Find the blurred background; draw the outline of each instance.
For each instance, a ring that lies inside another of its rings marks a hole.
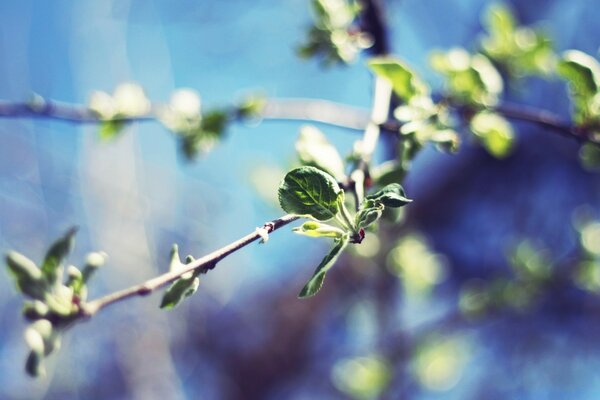
[[[327,250],[326,243],[293,235],[287,226],[272,236],[267,245],[252,245],[224,260],[215,271],[202,277],[199,293],[171,312],[159,311],[160,294],[116,304],[68,332],[58,354],[50,358],[46,379],[28,379],[23,368],[27,350],[21,335],[25,326],[20,310],[22,300],[7,272],[0,279],[0,399],[190,399],[596,399],[600,397],[600,297],[600,208],[600,176],[578,165],[578,144],[529,124],[517,124],[519,146],[511,156],[500,162],[467,141],[456,157],[428,149],[418,157],[404,185],[414,203],[405,208],[402,225],[382,224],[379,235],[371,235],[335,266],[319,296],[301,301],[295,297]],[[133,123],[115,142],[99,142],[95,127],[48,120],[4,119],[0,121],[0,250],[16,249],[39,262],[49,244],[73,224],[81,227],[70,262],[79,265],[89,251],[104,250],[110,258],[91,283],[90,299],[135,284],[167,270],[169,248],[177,242],[183,254],[204,255],[283,214],[273,198],[279,181],[296,160],[294,146],[301,123],[267,121],[254,125],[234,124],[214,150],[191,164],[178,155],[174,140],[158,122]],[[308,0],[207,1],[40,1],[0,2],[0,99],[25,102],[34,92],[46,98],[85,105],[92,90],[112,91],[120,82],[138,81],[152,101],[167,101],[174,88],[189,87],[201,93],[203,108],[226,105],[247,93],[259,91],[273,97],[311,97],[369,108],[372,81],[362,59],[350,67],[323,70],[316,62],[299,60],[295,52],[312,20]],[[393,50],[435,86],[441,82],[427,66],[427,52],[459,45],[470,49],[482,29],[480,16],[489,1],[391,0],[385,2]],[[511,4],[521,23],[540,23],[550,32],[559,51],[574,47],[597,56],[598,8],[594,0],[554,0],[515,2]],[[508,90],[511,101],[544,107],[568,118],[569,105],[564,82],[533,80]],[[320,126],[343,154],[349,154],[358,132]]]

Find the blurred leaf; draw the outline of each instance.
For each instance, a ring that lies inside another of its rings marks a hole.
[[[573,105],[573,120],[580,125],[597,123],[600,118],[600,97],[598,94],[600,86],[600,65],[596,59],[587,54],[577,50],[571,50],[564,52],[558,64],[557,69],[558,74],[568,82],[569,91]]]
[[[397,59],[386,57],[369,59],[368,66],[377,76],[384,78],[390,82],[395,93],[407,103],[416,98],[423,96],[429,96],[429,88],[415,73],[402,62]]]
[[[427,295],[434,285],[438,284],[446,278],[447,274],[446,260],[444,256],[433,252],[429,245],[424,237],[415,233],[404,235],[400,240],[399,240],[387,255],[386,265],[391,273],[401,278],[405,290],[408,295],[417,296]]]
[[[512,12],[504,3],[493,3],[487,10],[484,16],[484,24],[487,29],[488,35],[482,38],[481,42],[482,50],[486,55],[504,68],[509,75],[518,78],[527,74],[540,74],[547,75],[552,72],[555,62],[555,56],[550,39],[542,31],[518,26]]]
[[[56,284],[61,277],[61,265],[64,260],[72,250],[74,243],[74,237],[77,231],[76,226],[68,230],[66,234],[53,243],[46,254],[41,269],[44,276],[50,284]]]
[[[35,263],[23,255],[14,251],[10,251],[6,256],[7,267],[15,278],[17,289],[24,294],[35,299],[43,300],[48,287],[41,270],[35,265]]]
[[[39,300],[34,300],[32,301],[25,301],[22,312],[25,318],[32,321],[44,318],[48,315],[49,309],[47,305],[43,302]]]
[[[468,357],[468,345],[466,341],[462,339],[454,337],[450,337],[442,340],[431,340],[420,346],[416,355],[413,361],[414,371],[418,380],[425,388],[435,391],[446,391],[451,389],[457,384],[463,373]]]
[[[336,261],[341,253],[349,242],[349,235],[345,235],[342,237],[335,240],[335,245],[319,264],[314,273],[312,278],[306,284],[299,294],[298,298],[305,298],[313,296],[321,289],[327,272],[329,271]]]
[[[345,180],[344,165],[342,158],[336,148],[329,142],[324,134],[314,126],[306,125],[300,129],[300,136],[296,143],[296,150],[302,164],[319,168],[333,176],[336,180],[341,181]]]
[[[190,278],[181,278],[173,282],[169,288],[166,291],[161,301],[160,308],[165,309],[171,309],[178,305],[181,301],[195,293],[199,286],[199,280],[198,276],[200,272],[195,270]]]
[[[46,372],[45,368],[43,364],[43,356],[39,353],[31,351],[28,356],[26,361],[25,368],[27,374],[33,377],[45,376]]]
[[[587,170],[596,171],[600,171],[600,146],[596,144],[590,143],[586,143],[581,146],[579,153],[579,157],[581,165]]]
[[[114,138],[118,136],[122,131],[126,124],[125,120],[120,120],[110,120],[102,121],[100,124],[98,133],[101,140],[109,140]]]
[[[173,282],[165,292],[161,301],[160,308],[165,309],[171,309],[178,305],[181,301],[195,293],[199,286],[199,276],[202,271],[200,268],[185,274]],[[174,243],[170,255],[170,262],[169,271],[175,271],[184,267],[184,264],[181,263],[178,250],[178,246]],[[185,263],[187,264],[193,261],[193,257],[189,256]]]
[[[392,371],[390,365],[380,357],[376,356],[360,357],[342,359],[335,364],[332,371],[332,379],[334,384],[338,389],[354,399],[360,400],[365,399],[375,399],[379,397],[390,382]]]
[[[83,280],[83,275],[81,271],[76,267],[71,265],[67,269],[67,279],[66,286],[73,289],[73,293],[81,298],[85,299],[86,289],[85,284]]]
[[[570,50],[564,52],[557,68],[559,74],[568,81],[572,90],[576,95],[584,97],[591,97],[597,93],[600,83],[600,66],[597,60],[591,56],[583,52],[576,50]]]
[[[97,269],[104,265],[108,256],[103,252],[92,252],[87,255],[86,260],[85,266],[82,272],[82,279],[84,283],[88,282],[90,278]]]
[[[278,191],[280,206],[288,213],[304,216],[309,216],[314,219],[322,221],[326,221],[335,217],[339,211],[339,198],[343,196],[343,192],[334,178],[330,175],[317,168],[308,166],[297,168],[287,173],[280,185]]]
[[[375,193],[366,197],[366,199],[378,202],[382,204],[387,207],[392,207],[394,208],[403,206],[413,201],[410,199],[406,198],[405,192],[401,185],[397,183],[389,184],[382,189]]]
[[[497,158],[502,158],[506,157],[511,153],[514,143],[514,134],[511,124],[503,117],[496,113],[483,111],[476,114],[470,121],[470,128],[490,154]]]
[[[31,351],[26,362],[26,370],[29,375],[34,376],[38,376],[46,374],[43,365],[43,358],[59,348],[60,346],[60,334],[47,319],[40,319],[30,324],[26,329],[24,335],[25,340]]]
[[[547,250],[537,248],[528,240],[523,240],[516,246],[508,257],[510,264],[520,279],[538,281],[543,281],[549,278],[552,272],[551,257]]]
[[[202,116],[202,129],[205,133],[213,135],[217,137],[222,137],[226,127],[229,118],[227,112],[222,110],[215,110],[208,112]]]
[[[237,111],[239,116],[243,118],[255,118],[261,116],[267,103],[267,100],[265,96],[259,94],[255,94],[246,97],[241,101],[237,107]]]
[[[320,57],[326,65],[337,63],[349,63],[355,60],[360,51],[371,46],[372,42],[368,36],[354,27],[353,24],[358,14],[360,8],[358,2],[345,0],[313,0],[311,3],[314,16],[314,25],[309,29],[307,41],[298,49],[299,55],[304,58],[316,56]]]
[[[340,238],[346,233],[339,228],[319,222],[315,221],[307,221],[300,226],[293,229],[293,232],[302,235],[310,237]]]
[[[435,51],[431,53],[430,58],[431,67],[446,77],[445,87],[451,96],[459,100],[468,104],[493,105],[497,103],[499,96],[503,90],[503,82],[502,77],[486,56],[480,54],[470,55],[467,51],[461,48],[453,48],[446,53]]]

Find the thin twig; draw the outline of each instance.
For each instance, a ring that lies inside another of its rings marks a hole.
[[[168,272],[139,284],[130,287],[107,295],[81,305],[81,312],[82,316],[91,317],[100,310],[111,304],[136,296],[144,296],[150,294],[155,290],[168,284],[179,278],[186,273],[199,269],[205,272],[215,267],[219,261],[255,241],[263,237],[265,233],[268,234],[298,219],[300,217],[289,214],[272,221],[265,223],[262,227],[247,235],[213,252],[193,261],[174,271]]]

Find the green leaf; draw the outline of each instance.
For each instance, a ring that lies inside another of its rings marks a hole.
[[[40,319],[30,324],[26,329],[24,333],[25,340],[31,351],[26,362],[26,370],[29,375],[34,376],[38,376],[46,374],[43,365],[43,358],[59,348],[61,341],[59,330],[55,329],[49,321],[45,319]]]
[[[393,184],[389,184],[379,191],[371,195],[367,196],[365,202],[371,200],[382,204],[387,207],[401,207],[413,201],[407,198],[404,190],[400,184],[396,183],[391,183]]]
[[[100,123],[99,129],[98,133],[101,140],[110,140],[118,136],[122,131],[126,124],[126,121],[122,120],[105,120]]]
[[[570,50],[563,53],[562,58],[559,62],[557,68],[558,74],[564,78],[569,84],[569,90],[573,104],[574,113],[573,118],[576,123],[581,124],[592,123],[600,117],[600,108],[598,98],[598,94],[600,87],[600,65],[596,59],[585,53],[575,50]]]
[[[307,221],[302,225],[293,229],[293,232],[302,235],[310,237],[319,237],[336,238],[340,238],[346,233],[339,228],[329,225],[325,224],[315,221]]]
[[[82,272],[82,279],[84,283],[88,283],[89,279],[97,269],[101,267],[105,263],[107,258],[107,254],[103,252],[92,252],[87,255],[86,259],[86,263],[84,268]]]
[[[464,102],[485,105],[492,105],[496,103],[503,89],[503,81],[500,74],[487,57],[481,54],[470,55],[465,49],[459,48],[454,48],[445,53],[437,51],[431,53],[430,59],[431,67],[446,76],[445,88],[452,96]]]
[[[368,200],[362,203],[364,204],[356,215],[355,219],[355,223],[358,228],[365,228],[372,224],[381,218],[384,209],[384,205],[376,201]]]
[[[23,255],[14,251],[10,251],[6,256],[7,267],[15,278],[17,289],[24,294],[38,300],[43,300],[47,289],[47,283],[40,269],[35,264],[35,263]]]
[[[195,270],[190,278],[181,278],[172,283],[163,296],[160,306],[161,309],[171,309],[178,305],[183,300],[196,292],[199,286],[199,280],[198,276],[200,272]]]
[[[191,271],[183,275],[178,279],[173,282],[165,292],[161,301],[160,308],[165,309],[171,309],[178,305],[181,301],[195,293],[197,291],[199,284],[199,276],[201,272],[201,268],[196,270]],[[177,244],[174,244],[170,254],[170,262],[169,271],[175,271],[184,267],[185,265],[181,263]],[[189,255],[186,260],[186,265],[195,260]]]
[[[314,126],[306,125],[300,129],[300,136],[296,143],[296,149],[301,162],[305,165],[317,167],[333,176],[336,180],[341,181],[345,179],[344,164],[342,158],[336,148],[329,142],[324,134]]]
[[[317,267],[312,277],[300,292],[298,298],[304,298],[314,296],[322,287],[326,274],[331,268],[349,242],[349,236],[346,235],[336,241],[334,246]]]
[[[557,69],[558,74],[568,81],[573,91],[578,95],[586,97],[591,97],[597,93],[600,85],[600,65],[596,59],[587,54],[577,50],[570,50],[563,53],[562,57],[558,64]]]
[[[87,291],[83,279],[83,274],[79,269],[74,266],[70,265],[67,269],[67,274],[68,278],[67,279],[66,286],[72,288],[74,294],[80,296]]]
[[[72,250],[74,243],[74,237],[77,231],[76,226],[67,231],[67,233],[52,244],[46,255],[41,267],[43,275],[50,284],[55,284],[60,279],[61,271],[61,265],[64,259]]]
[[[228,115],[226,111],[218,110],[214,110],[208,112],[202,116],[202,121],[201,123],[203,132],[212,134],[217,137],[221,137],[223,134],[227,125],[228,119]]]
[[[482,144],[490,154],[497,158],[503,158],[508,156],[512,151],[514,143],[514,133],[512,127],[508,121],[499,114],[484,111],[475,115],[470,122],[470,127]]]
[[[414,98],[429,95],[429,88],[408,66],[401,61],[397,59],[389,57],[382,57],[369,60],[368,65],[371,70],[378,76],[384,78],[390,82],[395,93],[406,102],[410,102]]]
[[[26,362],[25,369],[28,375],[34,377],[45,376],[46,372],[45,368],[43,364],[43,355],[37,352],[31,351],[28,356]]]
[[[282,209],[289,213],[303,216],[307,216],[320,221],[326,221],[335,217],[339,211],[339,198],[343,196],[343,192],[334,178],[325,172],[315,167],[307,166],[294,169],[287,173],[280,185],[278,191],[279,202]]]
[[[586,169],[592,171],[600,171],[600,146],[596,144],[590,143],[586,143],[581,146],[579,153],[579,157],[581,165]]]
[[[552,43],[546,34],[541,30],[528,27],[518,27],[512,11],[505,4],[491,4],[483,18],[489,35],[482,37],[481,44],[483,52],[497,64],[501,65],[509,76],[518,78],[525,75],[536,74],[549,75],[553,70],[555,63],[555,56]]]

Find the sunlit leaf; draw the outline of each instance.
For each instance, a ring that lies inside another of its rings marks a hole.
[[[43,300],[48,286],[47,282],[43,275],[41,270],[37,267],[35,263],[23,255],[14,251],[10,251],[6,256],[7,267],[12,274],[14,276],[17,288],[22,293],[35,299]]]
[[[429,88],[415,73],[400,60],[393,58],[386,57],[384,58],[376,58],[369,60],[368,65],[371,70],[378,76],[384,78],[390,82],[395,93],[406,102],[410,102],[413,99],[422,96],[429,96]]]
[[[470,127],[473,132],[478,138],[489,153],[498,158],[502,158],[506,157],[511,153],[514,143],[514,133],[511,125],[505,118],[496,113],[488,112],[483,111],[477,114],[470,120]]]
[[[307,221],[300,226],[293,229],[293,232],[302,235],[310,237],[340,238],[346,233],[339,228],[319,222],[315,221]]]
[[[339,211],[339,198],[344,194],[334,177],[317,168],[308,166],[294,169],[287,174],[281,183],[278,190],[278,196],[281,208],[289,213],[304,216],[309,216],[317,220],[326,221],[334,218]]]
[[[334,246],[317,267],[312,277],[300,292],[298,298],[304,298],[314,296],[322,287],[326,274],[331,268],[339,257],[342,252],[349,242],[349,237],[346,235],[341,238],[336,240]]]
[[[345,179],[344,166],[342,158],[336,148],[329,142],[324,134],[314,126],[306,125],[300,129],[300,136],[296,143],[296,149],[301,162],[305,165],[312,166],[319,168],[333,176],[336,180],[341,181]]]

